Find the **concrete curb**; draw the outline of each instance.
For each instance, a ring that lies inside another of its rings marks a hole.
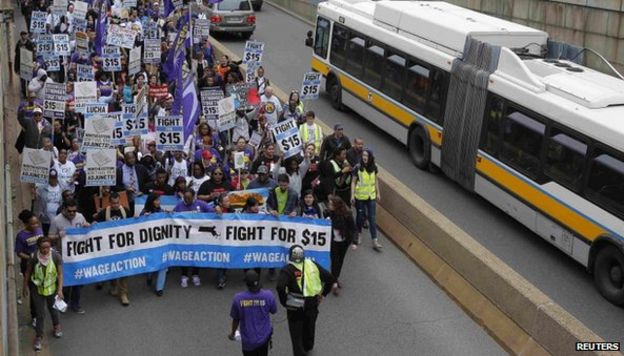
[[[549,298],[412,191],[381,167],[379,177],[382,200],[378,209],[377,223],[383,232],[408,256],[455,300],[475,321],[481,325],[510,353],[520,355],[565,355],[576,352],[575,345],[577,341],[603,341],[600,337]],[[211,37],[216,55],[226,54],[233,60],[239,60],[239,56]],[[274,93],[285,103],[289,95],[273,85]],[[328,126],[317,119],[326,135],[332,131]],[[607,355],[607,352],[585,352],[594,355]]]
[[[313,27],[315,26],[315,23],[304,17],[282,6],[270,1],[264,1],[264,3],[265,3],[297,19]]]

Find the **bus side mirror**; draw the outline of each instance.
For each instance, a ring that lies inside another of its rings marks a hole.
[[[311,30],[307,32],[307,37],[305,41],[305,45],[308,47],[312,47],[313,45],[313,33]]]

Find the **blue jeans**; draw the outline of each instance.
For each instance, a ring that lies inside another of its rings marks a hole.
[[[157,274],[156,287],[155,286],[156,291],[163,291],[166,282],[167,272],[168,269],[164,268],[166,269],[159,270]]]
[[[362,200],[357,200],[357,198],[355,202],[356,210],[356,222],[358,233],[361,233],[364,223],[364,222],[367,217],[369,224],[369,228],[370,234],[372,239],[377,239],[376,222],[376,199]]]

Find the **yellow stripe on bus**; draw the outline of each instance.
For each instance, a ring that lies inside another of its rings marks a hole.
[[[370,91],[363,85],[345,75],[340,75],[340,80],[342,87],[348,90],[352,93],[382,112],[391,117],[404,126],[409,128],[415,119],[410,113],[399,106],[377,94]],[[427,125],[431,142],[437,146],[441,146],[442,142],[442,131],[431,125]],[[325,75],[329,74],[330,67],[319,59],[312,57],[311,63],[312,69]]]
[[[543,192],[508,171],[487,158],[478,154],[477,159],[476,167],[479,172],[485,175],[528,203],[586,239],[588,241],[592,241],[606,233],[604,229],[595,223]]]

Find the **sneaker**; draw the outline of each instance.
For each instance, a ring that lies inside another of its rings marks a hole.
[[[351,248],[352,250],[356,250],[358,247],[358,245],[354,242],[355,243],[351,244]]]
[[[41,351],[42,347],[42,338],[40,337],[35,337],[33,344],[33,349],[38,352]]]
[[[83,308],[78,306],[79,307],[72,307],[71,309],[74,313],[82,315],[86,313],[86,312]]]
[[[366,229],[370,228],[369,227],[368,221],[366,219],[363,224],[363,228]]]
[[[339,290],[338,283],[334,283],[332,287],[332,291],[335,296],[338,296],[339,294]]]
[[[188,286],[188,277],[186,276],[182,276],[181,279],[181,287],[183,288],[187,288]]]
[[[378,250],[376,251],[380,251],[382,249],[382,245],[379,243],[378,239],[373,239],[373,249]]]
[[[55,338],[61,338],[63,335],[63,333],[60,325],[56,325],[53,330],[53,334]]]
[[[164,292],[163,290],[158,290],[157,292],[156,290],[156,295],[159,297],[163,296]]]
[[[22,301],[21,297],[18,297],[17,302],[18,305],[22,305]]]
[[[193,285],[196,287],[199,287],[201,285],[201,281],[199,276],[197,275],[193,275],[192,278]]]
[[[37,324],[37,318],[32,318],[31,324],[33,328],[36,328]]]
[[[125,307],[125,306],[129,306],[130,304],[129,300],[128,295],[124,293],[120,296],[120,300],[121,304]]]
[[[221,289],[220,290],[225,288],[227,281],[225,278],[224,279],[220,279],[217,285],[217,289]]]

